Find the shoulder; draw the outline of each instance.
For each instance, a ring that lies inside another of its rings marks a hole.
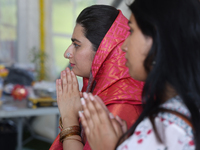
[[[185,121],[173,114],[164,112],[165,113],[159,113],[157,117],[155,119],[155,126],[157,130],[158,134],[163,142],[163,144],[167,146],[169,150],[170,149],[176,149],[177,147],[181,147],[186,150],[186,149],[191,150],[189,149],[194,149],[194,139],[192,129]]]
[[[168,112],[162,112],[158,113],[156,120],[158,123],[158,119],[165,127],[177,126],[177,127],[182,129],[188,136],[193,137],[192,127],[181,118],[178,116],[172,113]],[[163,108],[171,111],[176,112],[185,116],[189,118],[191,117],[191,115],[189,111],[179,96],[177,96],[169,100],[160,106],[160,108]]]
[[[195,145],[194,145],[192,128],[183,120],[175,115],[167,112],[160,112],[154,119],[153,121],[154,123],[156,131],[155,130],[154,129],[152,123],[149,118],[145,118],[137,127],[134,133],[125,141],[121,144],[117,150],[140,149],[145,149],[152,150],[159,149],[166,150],[164,149],[171,150],[193,150],[195,149]],[[170,108],[172,110],[182,112],[182,114],[190,116],[190,114],[186,107],[184,106],[182,102],[176,99],[172,99],[172,101],[169,101],[162,106],[162,107],[166,108]],[[161,143],[157,136],[158,135],[162,142]],[[156,136],[156,132],[157,131],[158,134]]]
[[[184,149],[194,149],[194,144],[193,140],[194,140],[192,128],[184,119],[179,116],[175,114],[168,112],[159,112],[154,121],[155,123],[155,127],[157,130],[158,134],[165,145],[168,146],[168,149],[176,149],[177,146],[179,146],[183,148]],[[172,98],[160,106],[162,108],[173,111],[173,112],[177,112],[189,118],[191,117],[191,115],[189,111],[185,105],[180,97],[181,96],[177,96]]]
[[[135,131],[131,137],[130,137],[119,146],[117,150],[129,150],[136,149],[141,150],[143,149],[154,150],[158,149],[163,150],[175,150],[173,149],[180,150],[194,150],[195,148],[193,140],[193,137],[190,137],[187,133],[187,132],[177,125],[172,123],[167,122],[167,120],[162,120],[164,119],[160,117],[156,117],[154,121],[155,121],[155,125],[159,136],[161,138],[162,142],[159,141],[154,130],[151,122],[149,118],[144,119],[137,127]]]

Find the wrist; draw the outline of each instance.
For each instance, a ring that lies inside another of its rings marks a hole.
[[[63,129],[70,126],[79,125],[79,123],[78,118],[74,117],[70,116],[72,117],[63,117],[62,119],[62,123]]]
[[[63,129],[60,133],[60,139],[59,139],[62,144],[64,140],[74,140],[78,141],[82,143],[82,140],[80,136],[81,134],[81,128],[79,126],[75,125],[76,126],[71,126]]]

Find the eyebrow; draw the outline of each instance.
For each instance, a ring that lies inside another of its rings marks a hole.
[[[74,38],[71,38],[71,41],[73,42],[77,41],[76,42],[82,43],[80,41]]]

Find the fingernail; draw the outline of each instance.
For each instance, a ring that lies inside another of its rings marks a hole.
[[[75,75],[73,71],[70,72],[72,73],[70,74]]]
[[[119,120],[121,120],[121,119],[117,114],[116,118]]]
[[[109,113],[110,120],[111,119],[115,118],[113,117],[115,116],[111,113]]]
[[[89,95],[89,96],[92,101],[94,101],[94,98],[92,94]]]
[[[69,72],[69,68],[66,68],[66,71]]]
[[[66,73],[64,70],[62,73],[65,77]]]
[[[82,112],[83,113],[82,111],[77,112],[79,113],[79,117],[82,118],[83,116]]]
[[[84,91],[83,96],[86,100],[88,98],[88,94],[85,92]]]
[[[84,105],[85,105],[85,101],[84,98],[79,99],[81,100],[81,104]]]
[[[116,118],[120,123],[121,125],[123,123],[120,117],[118,116],[116,116]]]

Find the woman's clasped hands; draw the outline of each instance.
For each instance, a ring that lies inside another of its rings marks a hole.
[[[62,118],[63,126],[79,125],[78,118],[80,117],[88,141],[92,149],[99,150],[103,150],[107,149],[109,150],[113,150],[122,134],[126,132],[127,129],[126,122],[121,119],[118,116],[114,117],[112,113],[110,113],[106,106],[105,106],[103,102],[98,96],[94,96],[90,93],[88,94],[84,92],[82,98],[82,94],[79,91],[78,82],[76,77],[74,73],[69,68],[65,68],[67,69],[61,72],[61,79],[56,79],[57,99],[58,107]]]
[[[81,95],[79,91],[79,88],[77,78],[73,72],[68,68],[65,69],[65,70],[61,72],[61,79],[57,79],[56,82],[57,100],[58,106],[61,116],[63,124],[64,125],[68,126],[69,125],[73,125],[78,124],[78,110],[79,112],[82,108],[80,100]],[[64,122],[67,122],[67,124],[64,124]]]
[[[126,122],[120,119],[118,116],[114,117],[112,113],[110,113],[102,101],[98,96],[94,96],[91,94],[83,93],[83,98],[81,98],[81,102],[83,106],[83,111],[79,111],[79,115],[81,119],[81,122],[84,128],[86,136],[91,148],[97,150],[106,150],[104,149],[110,150],[114,150],[115,147],[119,139],[122,135],[122,134],[126,132],[127,129]]]

